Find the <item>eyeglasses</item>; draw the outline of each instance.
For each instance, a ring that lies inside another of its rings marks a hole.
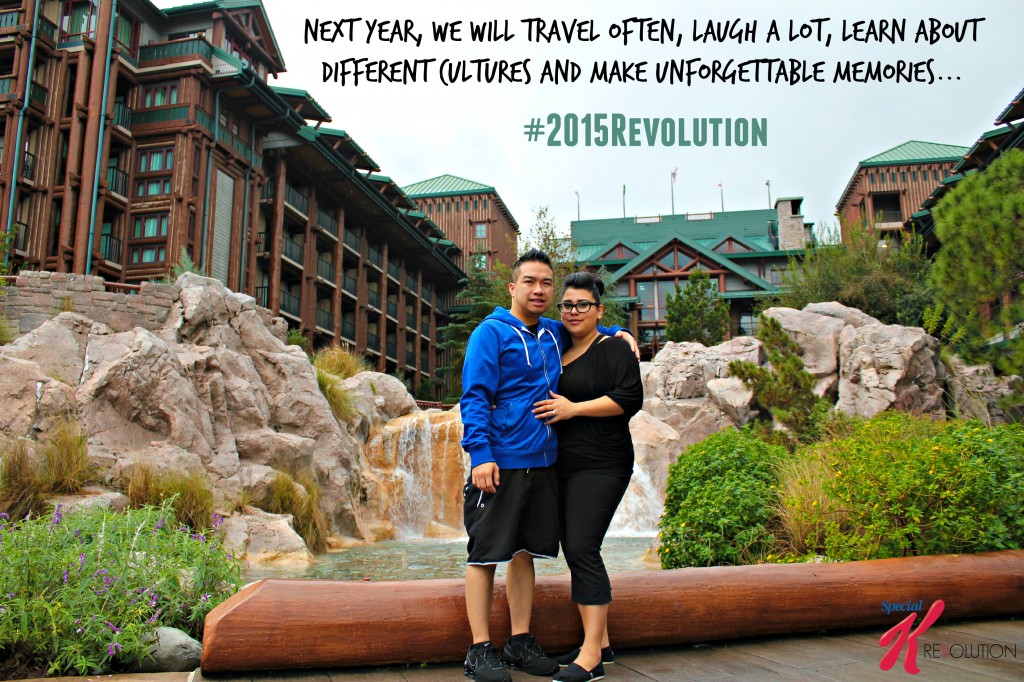
[[[562,303],[556,304],[556,308],[562,313],[566,313],[575,310],[580,313],[586,313],[593,307],[597,306],[597,303],[590,301],[580,301],[574,304],[572,303]]]

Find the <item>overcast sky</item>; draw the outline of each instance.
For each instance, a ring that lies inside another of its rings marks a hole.
[[[626,215],[669,214],[672,209],[671,172],[679,168],[673,196],[677,213],[721,210],[767,208],[769,183],[772,198],[802,195],[805,219],[817,223],[834,220],[835,205],[858,162],[911,139],[970,146],[1024,86],[1019,35],[1024,6],[1020,0],[819,2],[716,0],[712,2],[539,2],[495,3],[476,1],[351,3],[332,1],[263,0],[288,69],[274,84],[308,90],[333,117],[330,127],[346,130],[400,186],[448,173],[494,186],[524,229],[532,223],[534,208],[547,205],[564,229],[579,214],[585,219],[622,216],[624,184]],[[692,138],[691,118],[767,119],[767,146],[648,146],[640,121],[641,147],[584,146],[582,123],[577,146],[547,146],[549,114],[616,114],[639,119],[686,119],[687,138]],[[795,59],[822,63],[823,83],[758,82],[726,84],[696,80],[690,85],[656,82],[656,63],[699,58],[704,65],[714,60]],[[389,61],[437,59],[425,68],[427,82],[395,84],[324,82],[324,63],[359,58]],[[531,83],[441,84],[441,61],[484,59],[527,62]],[[833,83],[837,63],[864,61],[895,65],[899,60],[918,65],[916,76],[935,79],[932,83]],[[528,42],[526,19],[593,21],[595,40],[583,42],[578,31],[571,42]],[[633,17],[675,20],[675,42],[650,42],[634,32],[625,47],[611,27]],[[647,83],[610,84],[589,82],[594,63],[647,61]],[[754,41],[694,42],[694,20],[702,36],[709,21],[757,22]],[[870,38],[870,20],[905,20],[905,39],[894,45],[876,30],[883,42],[843,41],[844,31]],[[469,21],[508,20],[514,39],[493,44],[470,41]],[[948,37],[933,45],[915,39],[919,23],[933,18],[966,30],[962,43]],[[545,60],[573,60],[583,70],[576,83],[540,83]],[[412,22],[419,46],[390,29],[384,34],[395,42],[382,42],[378,31],[367,45],[367,21]],[[815,38],[789,41],[790,24],[828,17],[821,34],[832,36],[829,47]],[[435,43],[430,22],[462,21],[463,42]],[[307,20],[327,23],[326,34],[336,40],[305,42]],[[523,127],[536,117],[546,124],[540,141],[527,141]],[[777,22],[780,40],[765,41],[773,18]],[[338,36],[335,22],[359,17]],[[158,0],[160,8],[183,3]]]

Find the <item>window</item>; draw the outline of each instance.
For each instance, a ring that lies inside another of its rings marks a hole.
[[[487,260],[487,254],[475,254],[473,257],[473,261],[476,268],[482,270],[486,270],[488,265]]]
[[[456,201],[454,202],[455,212],[459,212],[460,210],[460,206],[461,206],[460,202]]]
[[[65,42],[95,36],[98,8],[91,0],[76,0],[74,1],[65,1],[62,6],[60,42]]]
[[[139,215],[133,217],[133,230],[132,235],[133,239],[142,239],[162,237],[167,237],[168,218],[169,216],[167,212],[155,214]]]
[[[473,208],[474,210],[478,210],[479,208],[479,201],[478,199],[474,199],[473,202]]]
[[[479,223],[475,225],[475,238],[479,239],[483,239],[487,238],[487,225],[483,223]]]
[[[178,103],[178,82],[167,82],[165,83],[155,84],[144,87],[143,92],[143,107],[145,108],[176,104]]]
[[[133,247],[130,250],[130,263],[134,265],[156,263],[162,263],[166,261],[166,247],[163,245],[151,245],[153,246]]]
[[[432,204],[428,204],[427,207],[427,214],[432,214],[433,212],[433,206]]]
[[[486,199],[484,199],[483,206],[486,211],[488,208],[488,200]]]
[[[770,271],[770,280],[771,284],[776,285],[782,285],[785,271],[785,268],[772,268]]]
[[[938,170],[933,170],[933,180],[937,182],[940,179]]]
[[[870,176],[869,174],[870,184],[874,185],[875,183],[876,185],[876,176],[872,174]]]
[[[131,56],[136,57],[138,53],[140,28],[140,22],[130,15],[119,10],[117,21],[115,38],[118,44],[126,50]]]
[[[146,197],[166,195],[171,193],[171,180],[170,176],[166,176],[159,178],[153,178],[145,180],[140,180],[135,183],[135,197]]]
[[[759,330],[759,322],[757,316],[752,313],[741,313],[739,320],[739,325],[737,331],[737,335],[742,336],[756,336]]]
[[[916,182],[917,180],[917,172],[916,170],[911,172],[911,177],[912,181]]]

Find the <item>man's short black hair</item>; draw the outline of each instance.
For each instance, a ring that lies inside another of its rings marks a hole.
[[[538,262],[546,265],[553,270],[553,266],[549,256],[544,251],[534,248],[522,254],[515,262],[512,267],[511,277],[513,282],[517,282],[520,266],[526,262]]]

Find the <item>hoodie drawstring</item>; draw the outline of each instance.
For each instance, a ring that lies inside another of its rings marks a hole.
[[[532,362],[531,364],[527,343],[521,331],[517,328],[513,326],[513,328],[520,337],[523,344],[527,362],[528,366],[532,367]]]

